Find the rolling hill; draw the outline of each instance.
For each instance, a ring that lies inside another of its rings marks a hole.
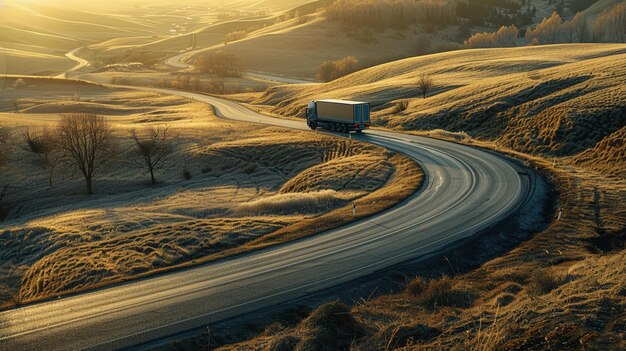
[[[624,144],[615,145],[618,133],[626,123],[626,110],[624,97],[626,93],[626,46],[622,44],[575,44],[499,49],[482,49],[457,51],[401,60],[367,69],[325,84],[272,87],[254,103],[272,106],[273,112],[289,116],[301,115],[304,107],[310,100],[326,98],[342,98],[370,101],[374,107],[373,121],[377,126],[412,131],[443,129],[454,132],[464,132],[475,138],[487,140],[523,152],[552,157],[563,157],[570,161],[603,164],[614,172],[624,175],[624,167],[616,167],[623,162]],[[431,75],[435,83],[434,89],[426,99],[422,99],[416,82],[421,74]],[[613,157],[601,157],[609,146],[617,154]],[[582,157],[580,153],[594,148]]]
[[[411,262],[362,286],[348,289],[342,301],[323,304],[310,313],[293,308],[276,314],[270,326],[260,322],[259,333],[233,331],[228,324],[212,326],[212,339],[218,350],[334,350],[343,347],[358,351],[389,350],[499,350],[511,351],[570,350],[625,350],[623,313],[626,309],[625,269],[626,215],[626,134],[626,45],[581,44],[498,49],[465,50],[402,60],[367,69],[326,84],[288,85],[271,88],[255,101],[258,107],[288,116],[299,115],[308,101],[325,97],[370,100],[375,107],[374,120],[377,126],[450,139],[512,156],[532,170],[525,176],[546,178],[552,189],[544,189],[546,198],[531,205],[535,211],[507,221],[482,237],[420,262]],[[415,83],[422,73],[433,77],[436,88],[423,99]],[[190,351],[204,345],[210,336],[206,334],[175,346]],[[528,228],[528,219],[542,217],[546,225]],[[228,340],[247,340],[234,343]]]
[[[362,65],[369,66],[379,63],[417,55],[422,47],[434,45],[438,51],[455,45],[444,38],[446,33],[434,33],[428,40],[418,31],[399,31],[389,30],[378,32],[366,29],[345,30],[341,24],[330,21],[316,14],[312,14],[280,22],[249,33],[245,38],[222,47],[210,48],[191,57],[190,62],[205,52],[221,50],[234,53],[241,58],[245,67],[250,70],[308,79],[314,78],[322,61],[339,59],[349,56],[355,56]]]
[[[73,62],[64,56],[66,52],[82,45],[111,38],[140,34],[151,35],[155,33],[155,24],[148,21],[127,18],[120,15],[98,14],[90,12],[33,3],[25,4],[11,2],[3,5],[0,15],[0,53],[6,57],[7,64],[6,72],[12,74],[42,74],[57,73],[73,66]]]

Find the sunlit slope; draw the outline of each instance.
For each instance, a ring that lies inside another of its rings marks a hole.
[[[259,19],[241,20],[230,21],[214,24],[193,32],[181,35],[173,36],[129,37],[117,38],[94,44],[90,46],[91,49],[100,50],[106,55],[113,56],[118,56],[126,54],[129,50],[149,52],[157,53],[170,51],[174,52],[191,48],[194,35],[196,42],[196,47],[200,48],[219,44],[223,43],[227,34],[231,32],[245,30],[252,27],[258,27],[272,23],[272,19],[264,18]]]
[[[40,74],[57,73],[72,66],[73,62],[63,56],[70,50],[86,44],[116,37],[142,34],[149,35],[153,34],[151,27],[154,24],[147,21],[126,18],[116,15],[98,14],[74,10],[70,8],[56,8],[51,6],[31,4],[23,5],[14,3],[3,5],[0,11],[0,55],[4,55],[8,63],[6,69],[6,73],[36,73]]]
[[[297,6],[303,5],[308,3],[315,2],[315,0],[262,0],[254,5],[260,8],[270,8],[276,10],[287,10]]]
[[[250,2],[243,1],[239,3],[213,9],[216,13],[224,11],[228,13],[234,9],[258,14],[235,19],[222,21],[217,18],[209,24],[188,33],[172,36],[133,37],[117,38],[91,45],[89,49],[98,50],[103,55],[124,61],[127,56],[136,57],[132,54],[140,52],[144,57],[163,58],[183,50],[196,49],[221,49],[227,35],[232,32],[248,32],[247,39],[271,32],[279,31],[289,27],[293,27],[296,21],[277,21],[278,17],[299,13],[303,14],[313,12],[320,6],[320,1],[301,0],[296,2],[291,1],[271,0],[272,1]]]
[[[34,74],[32,73],[47,74],[63,71],[72,67],[75,63],[61,56],[22,50],[6,48],[0,47],[0,73],[21,74]]]
[[[402,60],[364,70],[327,84],[299,86],[280,86],[271,89],[256,102],[276,106],[274,111],[288,115],[300,115],[308,100],[325,98],[344,98],[370,101],[375,108],[374,120],[377,125],[408,130],[422,130],[443,129],[468,133],[473,137],[488,139],[524,152],[569,158],[591,148],[602,148],[578,161],[590,164],[596,161],[607,164],[607,169],[620,170],[615,167],[625,155],[623,142],[616,146],[614,142],[600,143],[626,125],[626,44],[587,44],[582,45],[560,45],[503,49],[486,49],[458,51]],[[435,80],[435,90],[425,99],[421,98],[417,83],[420,74],[429,74]],[[614,157],[600,157],[608,146],[613,148]],[[407,106],[405,110],[400,102],[406,100]]]
[[[621,3],[626,5],[626,1],[622,0],[599,0],[587,8],[584,12],[587,16],[594,17],[600,14],[604,11],[609,10],[617,4]]]
[[[412,56],[416,53],[417,43],[413,33],[399,34],[390,32],[378,33],[363,37],[363,34],[346,32],[339,24],[330,22],[322,18],[311,15],[306,17],[288,20],[250,33],[245,39],[229,44],[225,47],[214,48],[210,50],[223,50],[234,53],[241,58],[246,69],[251,70],[303,78],[314,78],[321,63],[326,60],[343,58],[347,56],[355,56],[364,64],[369,64],[391,60],[395,58]]]
[[[81,11],[74,11],[63,8],[56,8],[48,6],[29,5],[29,7],[13,5],[7,5],[1,10],[2,26],[18,30],[80,41],[90,42],[127,35],[148,34],[153,33],[149,23],[143,23],[136,19],[124,19],[119,16],[95,14]],[[9,35],[3,32],[0,40],[8,42],[14,42],[49,47],[50,43],[43,40],[35,40],[18,36]],[[72,43],[67,43],[61,49],[71,48]]]

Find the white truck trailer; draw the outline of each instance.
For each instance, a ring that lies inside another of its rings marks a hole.
[[[334,132],[348,133],[353,130],[359,133],[368,128],[370,124],[370,103],[353,101],[328,99],[329,100],[317,100],[310,102],[306,110],[307,125],[314,130],[319,127],[330,130]]]

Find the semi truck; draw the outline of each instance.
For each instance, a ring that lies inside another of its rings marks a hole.
[[[319,127],[335,132],[348,133],[353,130],[359,133],[368,128],[370,124],[370,103],[354,101],[328,99],[326,100],[315,100],[309,103],[305,112],[307,120],[307,125],[314,130]]]

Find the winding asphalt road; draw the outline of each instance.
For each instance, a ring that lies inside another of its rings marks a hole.
[[[371,130],[354,138],[401,152],[418,161],[427,175],[422,191],[393,209],[350,225],[326,232],[312,238],[222,261],[175,272],[70,297],[0,312],[0,350],[108,350],[129,347],[305,296],[351,280],[369,275],[399,263],[429,255],[498,223],[513,214],[528,197],[530,184],[508,161],[484,151],[448,142],[396,133]],[[182,96],[213,105],[218,116],[233,120],[306,130],[305,122],[266,117],[231,101],[193,93],[136,87],[131,88]],[[77,49],[66,55],[78,62],[77,67],[83,67],[88,62],[75,56]]]
[[[81,47],[74,49],[65,54],[67,58],[76,62],[75,66],[74,66],[70,69],[69,70],[58,75],[54,78],[67,78],[69,73],[73,72],[89,65],[89,61],[88,61],[77,56],[75,55],[84,47]]]
[[[33,305],[0,313],[0,350],[107,350],[128,347],[302,297],[332,286],[371,274],[401,262],[425,256],[472,235],[503,220],[515,212],[527,196],[529,184],[506,160],[489,153],[453,143],[389,132],[369,131],[363,135],[353,137],[405,153],[419,162],[427,174],[423,190],[393,209],[345,227],[339,228],[308,239],[213,264],[205,265],[71,297]],[[268,124],[296,129],[306,129],[305,122],[270,118],[256,113],[234,102],[197,94],[166,90],[138,88],[183,96],[211,104],[219,116],[235,120]]]

